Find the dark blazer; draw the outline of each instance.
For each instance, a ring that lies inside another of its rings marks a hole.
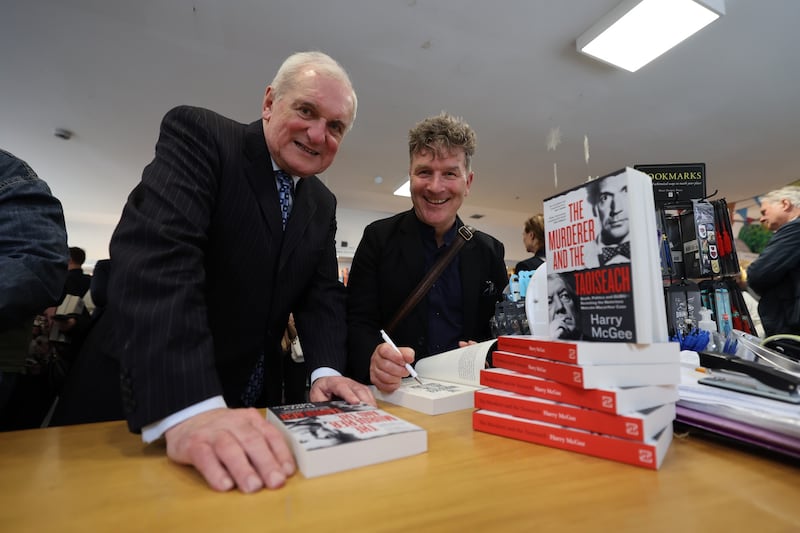
[[[781,334],[789,334],[800,335],[800,220],[793,220],[780,227],[773,235],[756,260],[749,265],[747,272],[747,280],[750,287],[760,296],[758,310],[766,336]]]
[[[335,247],[335,197],[316,176],[299,180],[287,229],[282,231],[277,188],[260,120],[246,126],[201,108],[179,107],[168,112],[163,121],[154,159],[144,170],[141,182],[131,193],[110,244],[112,267],[108,293],[108,305],[102,321],[114,330],[114,345],[107,350],[120,359],[123,405],[132,432],[214,395],[223,395],[229,407],[241,406],[240,397],[261,353],[265,353],[265,395],[258,404],[280,404],[281,362],[280,340],[292,310],[310,372],[322,366],[345,371],[345,293],[339,280]]]
[[[537,254],[525,260],[518,262],[513,273],[518,274],[523,271],[531,271],[535,270],[542,264],[546,262],[546,258],[544,253],[537,253]]]
[[[378,331],[385,327],[425,274],[423,245],[417,219],[412,210],[370,224],[365,230],[354,257],[348,280],[348,376],[368,384],[370,358],[376,346],[383,342]],[[504,259],[504,247],[501,243],[486,233],[476,232],[473,238],[458,252],[463,302],[463,329],[461,339],[483,341],[492,337],[489,321],[508,279]],[[428,340],[427,297],[423,299],[392,332],[392,338],[396,345],[414,347],[417,359],[430,355],[427,351]]]

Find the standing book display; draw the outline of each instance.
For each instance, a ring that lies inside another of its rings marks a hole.
[[[668,340],[660,268],[659,242],[650,176],[631,168],[627,168],[586,183],[543,201],[547,244],[548,298],[552,338],[575,339],[646,344]]]
[[[472,417],[475,430],[591,455],[651,469],[659,469],[671,442],[680,373],[679,345],[668,341],[661,276],[661,261],[652,186],[649,176],[630,167],[569,190],[544,201],[545,230],[547,241],[547,298],[549,339],[538,336],[500,336],[492,360],[496,368],[481,371],[481,383],[488,387],[476,393],[476,410]]]

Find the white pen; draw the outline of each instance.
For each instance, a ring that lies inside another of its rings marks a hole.
[[[384,330],[380,330],[380,333],[384,341],[390,345],[397,352],[402,355],[399,349]],[[421,385],[423,384],[414,368],[408,363],[405,363],[405,368],[416,381]]]

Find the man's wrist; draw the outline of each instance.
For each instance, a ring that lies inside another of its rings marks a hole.
[[[334,369],[329,367],[320,367],[312,372],[310,379],[310,384],[312,385],[318,379],[322,377],[338,376],[342,376],[342,374]]]
[[[142,428],[142,440],[146,443],[150,443],[162,437],[169,429],[182,422],[198,414],[214,409],[227,407],[223,396],[215,396],[181,410]]]

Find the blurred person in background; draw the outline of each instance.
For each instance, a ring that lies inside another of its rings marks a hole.
[[[52,194],[48,186],[31,168],[27,163],[8,152],[0,149],[0,426],[9,429],[21,429],[25,427],[36,427],[45,413],[33,408],[31,401],[13,401],[12,396],[26,395],[22,391],[38,390],[39,377],[25,375],[26,360],[31,342],[35,316],[59,302],[67,273],[67,236],[61,203]],[[10,414],[17,420],[9,426],[4,424]],[[40,404],[50,405],[45,398]]]
[[[751,263],[747,270],[747,283],[760,297],[758,309],[765,335],[769,336],[777,334],[800,334],[800,220],[800,186],[787,186],[768,193],[761,198],[761,223],[775,233],[756,260]]]
[[[523,271],[531,271],[535,270],[546,261],[545,232],[543,214],[538,214],[531,217],[525,221],[523,235],[523,242],[528,253],[534,254],[533,256],[518,263],[515,267],[514,273],[518,274]]]

